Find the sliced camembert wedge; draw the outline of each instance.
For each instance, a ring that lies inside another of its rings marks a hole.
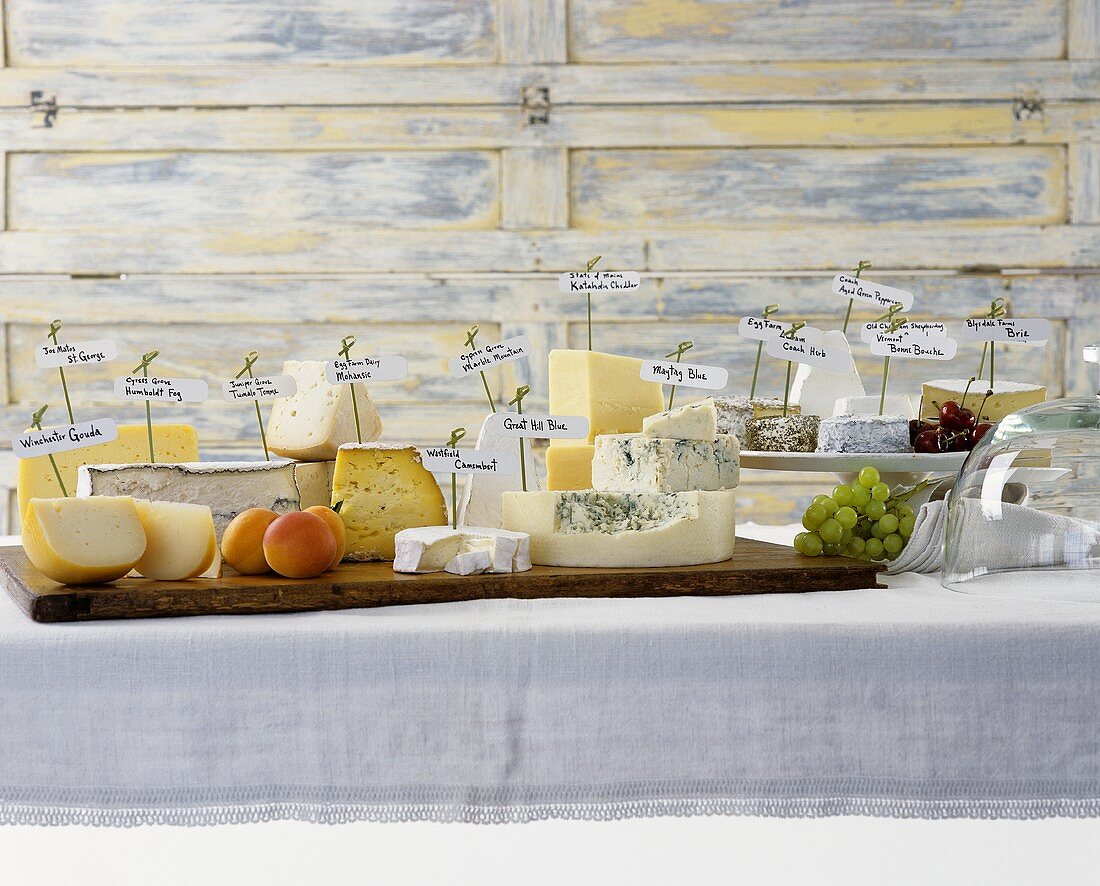
[[[509,492],[503,498],[505,528],[531,535],[531,562],[540,565],[578,567],[652,567],[693,565],[725,561],[734,554],[736,491],[643,494],[589,491]]]
[[[531,569],[530,536],[523,532],[516,532],[490,527],[463,527],[432,526],[406,529],[396,534],[393,569],[397,572],[426,573],[445,571],[466,575],[478,572],[507,573],[523,572]],[[475,568],[481,559],[476,554],[484,554],[484,566]]]

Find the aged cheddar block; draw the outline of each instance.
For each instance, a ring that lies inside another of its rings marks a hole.
[[[559,447],[551,446],[546,450],[547,478],[547,488],[551,490],[579,490],[592,488],[592,464],[595,450],[595,446],[591,444],[580,446]]]
[[[682,566],[723,561],[733,556],[735,541],[735,490],[652,495],[588,491],[509,493],[504,494],[504,520],[506,529],[528,533],[531,538],[531,560],[538,565],[582,567],[647,567]]]
[[[337,453],[331,505],[335,507],[340,502],[340,512],[347,528],[347,550],[345,560],[393,560],[395,556],[395,537],[402,530],[414,527],[445,525],[448,521],[445,501],[441,490],[434,477],[423,465],[418,451],[413,445],[345,444]]]
[[[269,449],[283,457],[304,461],[327,461],[334,460],[341,444],[357,442],[354,410],[358,408],[362,442],[376,441],[382,434],[382,423],[365,384],[355,384],[356,404],[352,403],[351,386],[346,384],[330,385],[325,378],[325,361],[285,361],[282,372],[295,378],[297,390],[293,396],[277,399],[273,403],[267,433]]]
[[[118,425],[118,436],[114,441],[66,452],[56,453],[54,457],[69,495],[73,495],[78,483],[78,468],[90,464],[118,464],[147,462],[149,458],[147,425]],[[18,461],[18,506],[21,515],[30,499],[61,497],[62,493],[47,455]],[[158,461],[171,462],[193,462],[198,460],[198,437],[193,427],[180,424],[153,424],[154,450]]]

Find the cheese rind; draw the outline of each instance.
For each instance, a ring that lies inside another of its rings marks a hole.
[[[597,438],[592,466],[592,488],[600,491],[650,493],[671,493],[695,491],[711,491],[736,488],[739,481],[739,447],[737,437],[730,435],[719,435],[715,442],[656,438],[635,434],[631,435],[605,435]]]
[[[964,392],[969,384],[969,379],[939,379],[926,382],[922,385],[922,404],[921,418],[936,418],[941,405],[950,399],[975,412],[982,409],[978,421],[995,423],[1011,413],[1047,401],[1047,390],[1044,386],[1006,381],[996,381],[992,388],[993,394],[982,404],[989,387],[988,382],[980,379],[971,384],[963,402]]]
[[[817,451],[819,426],[822,419],[816,414],[802,415],[794,414],[786,416],[767,417],[750,421],[747,427],[745,441],[745,449],[752,451],[806,452]]]
[[[592,488],[592,469],[595,447],[592,443],[581,446],[561,447],[550,446],[546,452],[547,478],[547,488],[551,490],[579,490]]]
[[[909,440],[909,417],[902,415],[882,415],[866,413],[857,413],[830,417],[822,421],[819,428],[817,451],[843,453],[897,453],[914,451]]]
[[[715,442],[718,438],[718,414],[714,399],[709,398],[643,418],[642,433],[649,437],[670,439]]]
[[[135,500],[135,505],[146,536],[146,549],[134,567],[135,571],[147,578],[159,580],[186,580],[204,574],[214,562],[217,551],[215,528],[211,510],[208,506],[174,502]]]
[[[395,540],[395,555],[393,567],[395,572],[424,573],[444,571],[455,572],[458,567],[449,568],[455,560],[475,552],[483,552],[488,558],[482,572],[505,573],[522,572],[531,569],[530,538],[526,533],[509,531],[490,527],[461,527],[434,526],[406,529],[398,533]],[[474,559],[467,557],[461,561],[462,568],[469,568]],[[456,572],[456,574],[474,574],[471,572]]]
[[[445,525],[448,521],[446,504],[441,490],[433,475],[424,467],[418,450],[412,445],[344,444],[337,453],[331,505],[342,502],[340,513],[347,529],[347,548],[345,560],[393,560],[395,556],[395,537],[401,530],[416,527]]]
[[[55,454],[54,459],[70,496],[74,494],[78,481],[78,470],[82,465],[108,463],[114,464],[147,462],[149,458],[148,430],[146,424],[117,426],[117,439],[110,442]],[[18,508],[21,516],[30,499],[61,497],[62,493],[47,455],[18,461]],[[189,462],[198,460],[198,438],[194,427],[181,424],[153,424],[154,451],[157,458],[166,462]]]
[[[280,514],[300,510],[300,498],[294,475],[294,464],[286,462],[192,462],[175,464],[140,464],[124,465],[104,464],[88,465],[80,467],[76,491],[79,497],[122,495],[151,500],[205,505],[211,509],[218,541],[231,520],[242,511],[255,507],[268,508]]]
[[[294,462],[294,478],[299,491],[300,507],[303,511],[314,506],[330,507],[333,475],[335,471],[335,459],[329,461],[309,462]]]
[[[505,493],[504,498],[505,527],[530,534],[532,561],[540,565],[583,567],[649,567],[694,565],[728,560],[735,550],[735,490],[711,492],[689,492],[661,495],[583,491],[579,492]]]
[[[285,361],[282,373],[294,377],[297,387],[296,394],[273,401],[267,433],[268,445],[271,451],[288,458],[304,461],[327,461],[335,459],[339,446],[357,442],[355,419],[355,405],[358,410],[363,443],[377,440],[382,434],[382,422],[365,384],[354,384],[356,403],[352,402],[351,386],[346,384],[330,385],[326,379],[326,363],[321,361]]]
[[[783,415],[783,401],[775,398],[751,398],[743,396],[716,396],[711,398],[715,404],[717,415],[717,430],[719,434],[731,434],[737,437],[740,443],[744,446],[748,422],[756,419]],[[800,410],[798,406],[788,404],[788,414],[799,414]]]
[[[501,495],[507,491],[522,491],[522,478],[517,465],[517,472],[513,474],[472,474],[467,476],[458,512],[458,522],[460,526],[468,525],[500,528],[501,522]],[[518,451],[518,438],[505,436],[502,432],[504,418],[515,413],[497,412],[486,416],[479,433],[476,448],[480,451]],[[533,457],[533,448],[528,441],[524,447],[527,485],[530,491],[540,491],[544,488]]]
[[[823,340],[827,346],[847,354],[849,362],[848,369],[840,372],[804,364],[798,365],[790,396],[792,401],[799,404],[802,414],[829,417],[834,414],[837,399],[847,397],[864,396],[866,392],[854,362],[846,335],[841,330],[832,330],[825,333]]]
[[[93,499],[65,498],[31,499],[23,516],[22,543],[29,560],[41,572],[53,580],[65,584],[95,584],[113,581],[126,575],[141,558],[146,548],[146,536],[133,499],[126,497],[104,497]]]

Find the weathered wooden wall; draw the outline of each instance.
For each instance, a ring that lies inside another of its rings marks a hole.
[[[456,424],[476,428],[484,411],[477,382],[450,380],[445,364],[473,322],[487,340],[527,331],[536,343],[537,359],[493,374],[497,391],[528,381],[546,399],[545,351],[583,341],[582,302],[558,293],[553,277],[599,253],[606,267],[642,271],[641,293],[597,300],[597,348],[649,357],[692,337],[696,358],[729,366],[731,393],[746,389],[754,347],[736,337],[736,319],[772,300],[813,323],[835,326],[842,306],[828,291],[831,273],[870,257],[878,280],[914,290],[920,317],[962,317],[1005,294],[1019,313],[1052,317],[1056,336],[1046,350],[1014,349],[1000,362],[1007,376],[1046,382],[1054,396],[1093,391],[1079,349],[1100,333],[1100,0],[750,0],[188,0],[166,6],[148,0],[2,0],[0,53],[0,303],[3,419],[9,436],[44,399],[61,408],[54,374],[34,368],[32,352],[56,316],[70,339],[109,336],[118,340],[124,362],[71,374],[77,412],[140,419],[141,409],[112,401],[108,380],[148,347],[161,348],[160,371],[221,381],[252,348],[273,372],[284,357],[331,358],[341,335],[354,332],[370,351],[407,354],[411,376],[374,389],[392,438],[439,442]],[[197,424],[206,453],[256,454],[250,413],[215,399],[197,408],[156,410]],[[758,475],[745,483],[741,519],[786,520],[829,478]],[[893,384],[917,389],[922,366],[897,365]],[[14,458],[0,464],[0,489],[11,487]],[[963,347],[958,374],[968,374],[978,352]],[[780,368],[770,366],[762,384],[777,391]],[[872,388],[878,367],[859,358]]]

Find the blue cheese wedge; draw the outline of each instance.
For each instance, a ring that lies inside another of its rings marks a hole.
[[[709,398],[643,418],[642,432],[646,437],[713,442],[718,439],[718,412],[713,398]]]
[[[530,539],[526,533],[509,531],[490,527],[467,527],[428,526],[405,529],[396,534],[393,571],[408,573],[429,573],[445,571],[461,575],[467,575],[481,572],[504,573],[524,572],[531,568]]]
[[[714,442],[649,437],[641,434],[599,435],[595,443],[595,453],[592,465],[592,481],[594,489],[608,492],[669,493],[734,489],[739,483],[739,446],[737,438],[731,435],[718,435]]]
[[[818,434],[818,452],[856,453],[896,453],[913,451],[909,438],[909,418],[903,415],[882,415],[863,413],[858,413],[830,417],[821,422]]]
[[[735,490],[665,494],[614,493],[590,491],[510,492],[503,496],[504,525],[511,530],[529,533],[531,540],[531,560],[538,565],[605,568],[682,566],[725,561],[733,556],[735,541]]]

